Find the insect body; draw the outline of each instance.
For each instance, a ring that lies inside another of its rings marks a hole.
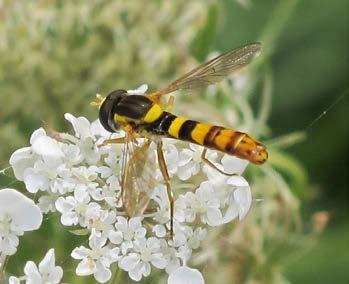
[[[100,109],[100,121],[105,128],[110,131],[116,131],[120,125],[130,123],[136,132],[145,131],[152,134],[183,140],[197,144],[248,160],[253,163],[257,164],[261,164],[265,162],[268,155],[264,145],[250,137],[248,134],[219,126],[202,123],[179,116],[163,110],[161,106],[145,96],[139,95],[128,95],[126,90],[118,90],[109,94]]]
[[[174,200],[171,189],[170,180],[162,150],[162,137],[168,137],[182,140],[202,145],[204,149],[201,156],[204,162],[223,174],[230,175],[235,173],[228,174],[219,169],[205,157],[207,147],[213,149],[248,160],[255,164],[263,164],[268,158],[266,147],[245,133],[222,127],[199,122],[175,115],[170,112],[173,101],[172,95],[166,104],[162,104],[161,100],[164,96],[177,90],[186,90],[209,85],[220,81],[232,73],[247,65],[260,52],[261,46],[258,42],[231,50],[195,68],[166,87],[154,93],[142,95],[130,95],[126,90],[117,90],[112,92],[105,98],[99,96],[99,102],[93,103],[99,106],[99,118],[101,123],[106,130],[113,132],[123,129],[126,133],[125,137],[106,140],[104,144],[111,143],[124,143],[124,149],[121,178],[121,195],[125,209],[129,216],[141,215],[147,207],[150,198],[149,196],[156,184],[153,167],[155,163],[153,155],[148,150],[151,143],[156,143],[158,163],[166,185],[170,204],[170,230],[172,234],[173,224]],[[141,146],[137,142],[138,137],[145,138],[145,142]]]

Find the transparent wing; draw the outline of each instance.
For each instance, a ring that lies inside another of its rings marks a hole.
[[[205,86],[216,83],[220,81],[232,73],[240,69],[250,63],[254,57],[256,57],[261,51],[261,43],[253,43],[226,52],[207,62],[200,65],[173,82],[165,88],[160,90],[155,94],[164,95],[179,90],[183,90],[192,89]]]
[[[154,151],[149,151],[151,140],[146,140],[140,145],[138,145],[133,142],[129,142],[125,144],[122,171],[122,178],[121,182],[123,195],[122,194],[123,204],[128,215],[129,216],[139,216],[147,209],[151,194],[156,185],[155,172],[154,173],[155,155]]]

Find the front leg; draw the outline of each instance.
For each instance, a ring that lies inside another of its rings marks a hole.
[[[98,145],[98,147],[107,146],[105,145],[112,144],[122,144],[133,141],[131,142],[137,143],[136,137],[137,135],[137,131],[136,133],[135,127],[130,124],[127,124],[123,129],[125,132],[125,136],[123,137],[116,138],[112,139],[108,139],[104,140],[102,144]]]
[[[127,142],[127,137],[125,136],[123,137],[111,139],[107,139],[102,142],[104,143],[99,144],[98,147],[107,146],[105,145],[112,144],[122,144]]]

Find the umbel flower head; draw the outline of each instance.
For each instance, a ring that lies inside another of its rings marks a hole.
[[[167,192],[157,165],[150,170],[157,182],[150,193],[150,204],[142,216],[128,218],[120,197],[120,171],[123,158],[123,145],[102,145],[104,140],[116,137],[123,137],[123,133],[110,134],[104,130],[98,120],[91,123],[85,118],[66,114],[65,118],[70,122],[75,134],[59,133],[49,136],[43,128],[34,131],[30,139],[30,146],[15,151],[10,159],[16,178],[23,181],[28,191],[38,196],[38,205],[43,213],[58,211],[61,215],[62,226],[75,226],[79,230],[84,229],[89,235],[89,244],[79,246],[72,251],[71,256],[79,261],[75,270],[78,275],[93,275],[98,282],[103,283],[108,281],[112,275],[111,270],[115,266],[127,272],[130,278],[136,281],[148,276],[155,269],[162,269],[171,275],[169,283],[181,275],[191,277],[201,273],[187,267],[193,251],[199,249],[201,243],[205,238],[210,227],[221,226],[237,218],[242,219],[247,213],[251,204],[251,192],[247,181],[241,176],[225,176],[205,164],[198,157],[202,147],[170,139],[164,139],[164,153],[176,197],[174,215],[174,238],[169,238],[168,233],[170,221]],[[208,157],[218,167],[226,171],[233,169],[238,173],[242,173],[248,163],[232,156],[222,156],[212,151],[208,151]],[[155,147],[150,149],[156,155]]]

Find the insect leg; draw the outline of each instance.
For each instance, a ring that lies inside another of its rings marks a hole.
[[[217,166],[213,164],[210,160],[206,158],[206,154],[207,150],[205,147],[203,151],[202,150],[201,158],[203,161],[205,163],[212,168],[216,170],[220,173],[227,176],[234,176],[239,174],[236,173],[229,173],[225,172],[217,167]]]
[[[127,142],[126,136],[124,137],[116,138],[112,139],[108,139],[104,140],[102,144],[98,145],[98,147],[106,146],[108,144],[122,144]]]
[[[173,235],[173,229],[174,209],[174,199],[172,190],[170,184],[170,179],[167,168],[162,149],[162,141],[158,141],[160,142],[157,142],[157,153],[159,165],[162,174],[166,185],[170,206],[170,236],[172,239]]]
[[[161,99],[162,95],[161,93],[157,92],[153,93],[151,93],[146,95],[149,99],[155,103],[160,104]]]

